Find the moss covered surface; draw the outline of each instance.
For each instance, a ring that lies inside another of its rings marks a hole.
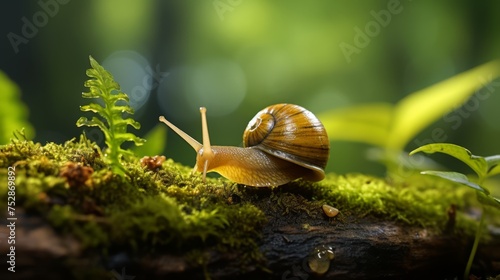
[[[139,253],[151,253],[166,252],[184,256],[199,264],[203,263],[202,250],[213,250],[223,252],[237,251],[244,255],[243,261],[258,262],[264,259],[259,249],[261,231],[267,220],[265,213],[270,211],[283,213],[304,212],[322,216],[321,205],[326,204],[339,208],[341,212],[335,219],[341,222],[356,217],[371,215],[437,230],[449,230],[472,235],[477,222],[465,215],[466,210],[477,204],[473,191],[433,177],[414,176],[398,182],[360,174],[337,175],[329,173],[323,182],[312,183],[299,180],[280,187],[270,188],[257,188],[238,185],[224,179],[209,179],[204,184],[199,175],[191,175],[191,168],[180,165],[170,159],[149,165],[131,156],[126,159],[126,175],[122,177],[112,173],[104,163],[100,148],[83,136],[78,140],[74,139],[61,145],[52,143],[44,145],[21,139],[0,147],[0,201],[7,201],[7,167],[14,166],[16,174],[16,207],[25,209],[28,213],[41,216],[61,233],[76,236],[87,250],[97,250],[104,254],[117,250]],[[449,219],[454,214],[448,213],[453,204],[456,208],[456,219]],[[449,227],[452,220],[454,225]]]

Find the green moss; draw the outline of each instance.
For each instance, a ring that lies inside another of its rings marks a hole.
[[[206,184],[202,182],[201,177],[190,175],[191,169],[167,159],[157,171],[141,166],[139,159],[133,157],[124,164],[126,176],[117,176],[108,169],[97,146],[83,136],[78,140],[74,139],[61,145],[50,143],[42,145],[21,139],[14,140],[11,144],[0,146],[0,199],[6,202],[7,188],[7,167],[16,166],[16,205],[43,217],[62,233],[71,234],[80,239],[85,248],[101,250],[105,252],[116,249],[152,253],[161,251],[187,255],[193,262],[203,264],[208,260],[201,252],[206,250],[231,251],[243,252],[242,261],[261,260],[262,256],[258,249],[261,233],[266,221],[266,213],[289,213],[304,212],[313,217],[325,218],[320,207],[324,202],[341,210],[340,218],[373,215],[389,220],[443,230],[448,220],[447,212],[451,205],[456,205],[458,211],[455,229],[468,232],[473,230],[475,222],[462,214],[466,208],[477,203],[470,190],[433,177],[425,176],[411,177],[402,182],[393,182],[380,178],[359,174],[340,175],[330,174],[320,183],[310,183],[299,180],[278,188],[256,188],[240,186],[223,179],[208,179]]]
[[[98,148],[82,135],[80,141],[72,140],[60,145],[49,143],[44,146],[33,142],[19,139],[0,147],[0,198],[6,202],[7,186],[7,167],[16,166],[16,192],[17,206],[41,215],[63,233],[75,235],[86,248],[100,248],[105,252],[117,248],[135,251],[155,252],[160,250],[188,254],[202,248],[211,248],[222,251],[227,250],[241,250],[257,256],[260,231],[265,222],[265,217],[262,211],[248,202],[238,203],[228,203],[227,198],[238,191],[235,185],[217,180],[211,180],[209,184],[203,184],[200,178],[191,176],[189,168],[175,163],[171,160],[166,160],[158,171],[141,166],[139,159],[135,158],[124,165],[127,171],[126,176],[117,176],[106,167]]]
[[[449,208],[453,204],[460,208],[471,202],[466,198],[471,192],[465,188],[458,187],[442,180],[431,179],[419,175],[407,178],[406,182],[391,182],[384,179],[360,174],[350,174],[343,176],[330,174],[324,181],[311,188],[314,197],[323,199],[328,203],[344,211],[359,213],[365,215],[372,214],[411,224],[416,224],[426,227],[439,227],[449,219],[446,214]]]

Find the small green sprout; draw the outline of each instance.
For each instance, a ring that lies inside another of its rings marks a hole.
[[[121,144],[127,141],[133,141],[137,147],[141,145],[146,141],[131,133],[127,133],[127,126],[129,125],[137,129],[141,128],[139,123],[131,118],[124,118],[122,114],[134,114],[133,108],[128,104],[129,100],[127,95],[120,91],[120,87],[118,83],[114,81],[113,76],[100,65],[89,55],[91,68],[86,71],[86,74],[90,79],[86,81],[84,85],[90,89],[90,91],[81,93],[83,98],[88,98],[101,99],[104,104],[91,103],[80,107],[81,111],[90,111],[98,114],[102,118],[94,117],[90,120],[85,117],[80,117],[76,124],[79,127],[84,125],[89,126],[98,126],[104,134],[106,146],[105,155],[105,161],[112,167],[112,171],[120,175],[125,175],[125,169],[122,164],[121,161],[123,155],[132,155],[132,152],[121,148]]]
[[[486,214],[486,210],[485,206],[491,206],[500,209],[500,199],[492,196],[487,188],[482,186],[486,178],[500,174],[500,155],[496,155],[487,157],[483,157],[474,155],[468,150],[460,146],[446,143],[436,143],[422,146],[412,151],[410,155],[420,152],[424,152],[429,154],[437,152],[449,155],[463,162],[471,168],[477,175],[477,180],[472,180],[464,174],[456,172],[446,171],[424,171],[420,174],[434,175],[445,179],[451,181],[465,185],[475,190],[478,201],[483,205],[483,214],[481,215],[480,222],[477,229],[474,242],[464,274],[464,279],[468,279],[473,260],[477,249]]]

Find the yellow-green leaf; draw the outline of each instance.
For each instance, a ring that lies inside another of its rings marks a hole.
[[[463,174],[455,172],[439,171],[424,171],[420,174],[431,175],[436,176],[445,179],[468,186],[476,190],[489,195],[489,191],[483,188],[477,184],[469,180],[468,177]]]
[[[403,150],[408,141],[426,127],[460,104],[464,103],[475,91],[485,85],[485,80],[496,79],[500,74],[500,61],[494,61],[482,65],[457,75],[444,81],[409,95],[398,103],[396,106],[389,134],[389,138],[387,142],[387,148],[390,150]]]
[[[30,139],[34,136],[34,129],[28,121],[28,107],[22,102],[21,97],[20,89],[4,72],[0,71],[0,140],[0,144],[7,144],[15,131],[18,130],[24,129],[27,138]]]
[[[492,176],[498,174],[500,174],[500,155],[495,155],[493,156],[485,157],[485,159],[488,165],[488,176]]]
[[[159,124],[149,131],[145,136],[146,144],[141,146],[134,147],[133,150],[136,155],[140,157],[157,155],[161,154],[164,150],[166,144],[167,132],[166,126]]]
[[[410,156],[418,152],[424,152],[430,154],[437,152],[447,154],[458,159],[468,165],[472,169],[473,169],[480,178],[485,178],[488,171],[488,165],[486,161],[483,157],[473,155],[469,150],[460,146],[452,144],[446,143],[436,143],[422,146],[410,152]]]
[[[388,129],[392,114],[393,106],[387,103],[375,103],[373,104],[361,105],[342,109],[338,109],[318,114],[318,117],[322,122],[328,134],[330,140],[337,140],[356,141],[366,143],[384,148],[388,135]]]
[[[498,209],[500,209],[500,199],[494,197],[488,194],[482,193],[477,193],[477,198],[480,203],[484,205],[492,206]]]

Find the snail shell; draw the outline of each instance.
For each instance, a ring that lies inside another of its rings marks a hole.
[[[313,113],[300,106],[292,104],[277,104],[269,106],[257,113],[249,123],[243,135],[244,146],[256,148],[264,152],[286,161],[291,162],[306,169],[302,177],[308,180],[317,181],[324,179],[324,170],[328,161],[329,155],[329,141],[325,128]]]

